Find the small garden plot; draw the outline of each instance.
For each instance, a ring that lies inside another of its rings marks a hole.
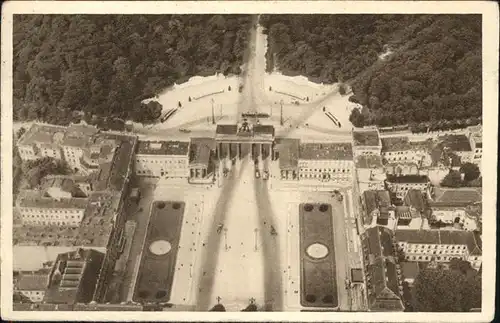
[[[150,220],[144,246],[138,275],[134,292],[134,301],[141,303],[165,303],[169,301],[171,294],[171,289],[175,272],[176,258],[178,250],[184,211],[185,206],[184,202],[162,201],[155,201],[152,206]]]
[[[301,280],[301,305],[305,307],[313,307],[330,308],[337,307],[338,302],[333,233],[332,208],[330,204],[299,204],[300,223]]]

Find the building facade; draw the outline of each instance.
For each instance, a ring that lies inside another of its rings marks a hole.
[[[215,153],[215,141],[211,138],[192,138],[190,143],[189,160],[189,183],[209,183],[215,180],[215,165],[214,161]]]
[[[189,142],[171,141],[138,141],[138,149],[135,158],[135,174],[139,176],[158,178],[189,178]]]
[[[61,141],[63,140],[66,129],[65,127],[35,123],[19,138],[17,145],[20,157],[23,161],[34,160],[45,157],[52,157],[56,159],[62,159],[63,157],[60,145]]]
[[[419,167],[430,164],[430,156],[426,142],[410,142],[408,137],[386,137],[381,139],[382,144],[381,155],[383,159],[388,163],[398,163],[403,164],[408,163],[417,165]]]
[[[388,175],[386,181],[386,185],[388,190],[392,193],[398,198],[403,199],[406,194],[409,190],[418,190],[426,194],[429,188],[430,184],[429,178],[424,175],[406,175],[401,176],[393,175]]]
[[[354,169],[352,150],[351,144],[343,143],[301,143],[299,149],[299,158],[298,162],[299,174],[300,179],[314,179],[322,181],[352,182]]]
[[[395,232],[395,238],[400,251],[407,261],[418,261],[427,262],[431,261],[442,262],[448,262],[453,258],[459,258],[470,262],[473,268],[478,269],[481,265],[481,246],[482,242],[478,232],[447,230],[399,230]]]
[[[364,128],[358,128],[354,129],[353,134],[353,144],[352,142],[353,150],[354,157],[371,155],[380,156],[382,146],[378,129],[375,127],[368,127]]]

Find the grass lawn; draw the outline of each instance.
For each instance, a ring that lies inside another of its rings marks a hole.
[[[338,306],[338,301],[335,262],[333,231],[332,208],[330,204],[311,204],[299,204],[300,224],[300,241],[301,263],[301,305],[305,307],[315,307],[332,308]]]
[[[137,280],[134,292],[134,301],[142,303],[165,303],[169,301],[171,294],[171,289],[175,271],[176,259],[179,243],[185,205],[183,202],[163,201],[155,201],[152,206],[150,221],[148,227]]]

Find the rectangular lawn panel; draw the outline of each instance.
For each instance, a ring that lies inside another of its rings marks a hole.
[[[309,203],[299,205],[300,229],[301,278],[301,305],[305,307],[313,307],[330,308],[337,307],[338,301],[334,250],[332,208],[330,204],[321,204]]]
[[[141,303],[165,303],[170,300],[178,249],[185,206],[185,202],[167,201],[156,201],[152,204],[150,221],[148,227],[139,270],[134,292],[134,301]]]

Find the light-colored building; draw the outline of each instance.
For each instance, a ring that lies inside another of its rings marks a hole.
[[[52,157],[56,159],[62,159],[62,154],[60,144],[63,139],[66,128],[61,126],[58,126],[34,123],[19,139],[17,145],[20,157],[23,161],[39,159],[45,157]]]
[[[300,179],[316,179],[322,181],[329,181],[348,182],[353,180],[353,174],[354,168],[353,162],[352,145],[349,143],[301,143],[299,149],[299,158],[298,163]]]
[[[399,230],[395,232],[395,238],[400,251],[407,261],[418,261],[427,262],[431,261],[442,262],[448,262],[453,258],[459,258],[470,262],[473,268],[478,269],[481,265],[482,257],[481,244],[482,244],[479,232],[448,230]]]
[[[40,191],[36,190],[22,190],[17,197],[16,205],[24,225],[33,225],[44,226],[49,225],[78,227],[83,219],[85,211],[87,207],[88,200],[86,198],[60,197],[57,198],[47,197]]]
[[[137,152],[135,156],[135,173],[140,176],[159,178],[189,178],[189,142],[173,141],[139,141]]]
[[[85,151],[93,141],[100,131],[96,127],[80,124],[71,124],[66,130],[60,146],[61,145],[64,156],[65,161],[67,162],[70,168],[76,171],[82,171],[81,161]]]
[[[366,155],[373,155],[380,156],[381,152],[382,145],[378,129],[375,127],[367,127],[365,128],[358,128],[354,129],[353,134],[353,153],[355,157]]]
[[[49,279],[49,271],[45,269],[40,269],[42,270],[28,272],[24,271],[18,272],[14,277],[14,292],[19,293],[28,298],[31,302],[38,303],[42,302],[44,298],[46,289],[48,285]]]
[[[482,125],[477,125],[479,126],[469,127],[468,131],[468,135],[471,147],[471,148],[473,152],[472,162],[476,164],[481,168],[482,154]]]
[[[300,139],[277,138],[275,144],[274,151],[275,149],[275,158],[279,160],[280,180],[299,180],[299,169],[298,165],[300,145]]]
[[[428,177],[424,175],[406,175],[401,176],[393,175],[387,175],[386,184],[388,190],[392,193],[398,198],[403,199],[407,192],[412,189],[418,190],[422,192],[427,193],[430,185],[430,182]]]
[[[189,183],[209,183],[214,180],[215,170],[214,160],[216,144],[215,140],[212,138],[192,138],[190,143],[189,160]]]
[[[367,190],[384,190],[385,186],[384,182],[386,178],[386,174],[382,165],[382,161],[380,155],[361,155],[355,158],[355,166],[358,184],[360,192],[361,193]]]
[[[438,137],[438,141],[442,144],[443,148],[454,153],[460,157],[461,163],[473,162],[474,151],[472,149],[471,144],[469,138],[465,135],[461,134],[459,135],[446,135]]]
[[[384,161],[390,164],[395,163],[403,164],[408,163],[417,165],[418,168],[426,165],[430,165],[431,159],[429,152],[429,144],[427,141],[421,142],[410,142],[408,137],[385,137],[381,139],[382,144],[381,155]]]

